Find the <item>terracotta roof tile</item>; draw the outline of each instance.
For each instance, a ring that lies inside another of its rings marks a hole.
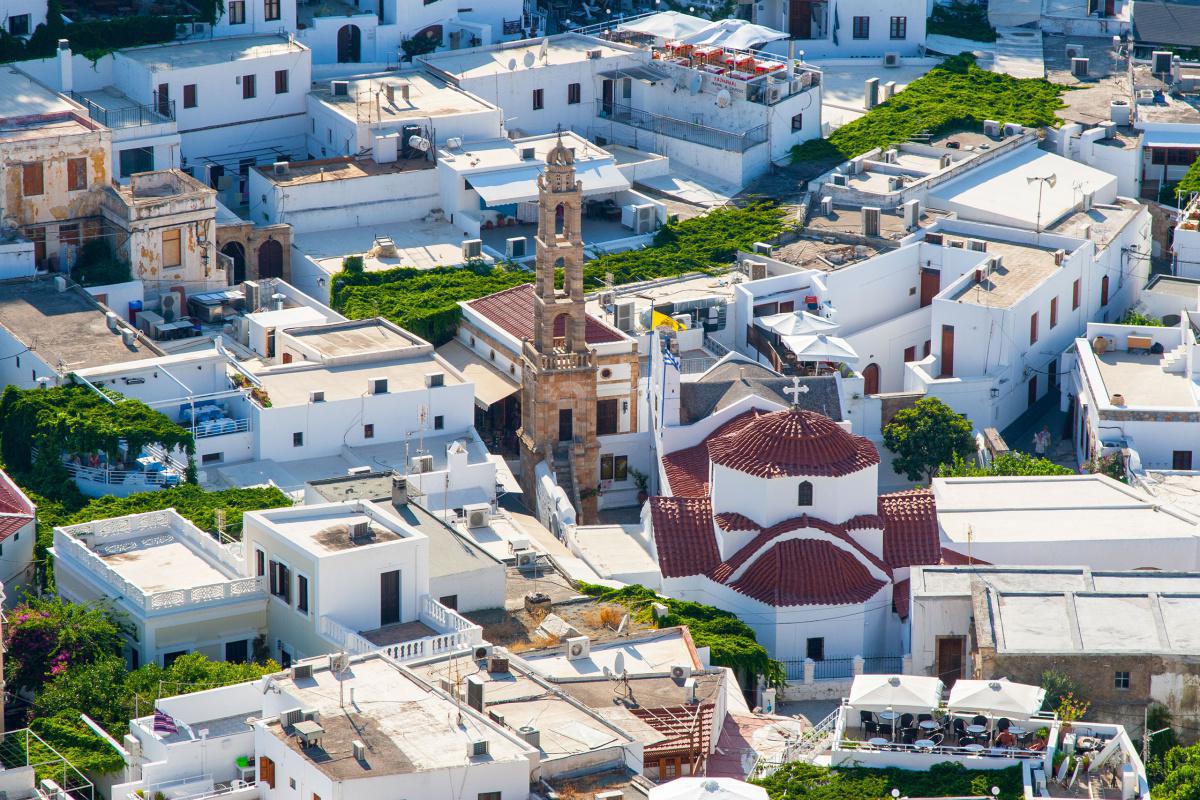
[[[714,519],[718,527],[724,531],[756,531],[761,529],[761,526],[746,516],[735,512],[722,512],[715,515]]]
[[[663,456],[662,460],[671,491],[674,495],[695,497],[708,495],[709,489],[708,485],[710,460],[709,451],[709,443],[719,436],[737,433],[766,412],[756,409],[752,409],[731,419],[720,426],[701,443],[692,447],[678,450]]]
[[[867,601],[886,585],[885,581],[873,577],[867,567],[850,553],[828,542],[811,539],[792,539],[777,544],[757,559],[738,580],[727,585],[741,593],[774,606],[855,604]]]
[[[668,497],[656,496],[650,498],[652,523],[660,567],[664,577],[681,577],[706,573],[721,560],[714,535],[711,505],[708,497]]]
[[[36,509],[34,505],[23,493],[6,473],[0,470],[0,541],[6,539],[23,528],[34,520]]]
[[[534,334],[534,303],[535,297],[533,284],[523,284],[500,292],[467,302],[471,308],[519,340],[532,339]],[[588,344],[596,344],[622,341],[625,337],[619,332],[588,314],[585,334]],[[565,317],[559,317],[555,324],[555,336],[565,336]]]
[[[762,531],[728,560],[714,567],[709,576],[715,580],[724,583],[758,551],[771,541],[785,534],[808,528],[819,530],[834,536],[850,544],[855,551],[889,575],[891,571],[884,562],[859,545],[846,531],[845,527],[814,517],[803,515],[770,527]]]
[[[927,489],[916,489],[881,495],[878,500],[878,512],[884,521],[883,556],[888,565],[893,568],[908,566],[938,564],[941,558],[941,550],[935,503],[932,492]]]
[[[910,579],[906,578],[895,582],[893,586],[893,605],[897,613],[901,619],[907,618],[909,613],[910,599],[909,595],[910,589]]]
[[[976,557],[968,558],[967,555],[942,547],[940,555],[940,563],[944,565],[960,566],[971,565],[980,565],[989,566],[990,562],[985,561]]]
[[[879,463],[879,455],[874,445],[867,439],[850,433],[825,415],[798,409],[763,414],[738,431],[710,436],[707,442],[711,462],[759,477],[792,476],[840,476],[854,473]]]

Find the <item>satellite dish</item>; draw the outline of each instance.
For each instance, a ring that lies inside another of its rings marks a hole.
[[[717,93],[717,103],[719,107],[724,108],[729,107],[732,101],[732,97],[729,91],[724,88]]]
[[[523,62],[526,67],[532,67],[536,61],[535,55],[531,52],[527,52],[523,58]]]
[[[625,673],[624,653],[618,652],[615,657],[613,671],[620,673]]]
[[[510,58],[507,64],[507,68],[511,71],[517,69],[517,62],[515,58]]]

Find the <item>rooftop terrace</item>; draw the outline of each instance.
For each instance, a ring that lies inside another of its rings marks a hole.
[[[436,168],[433,162],[427,158],[399,159],[393,162],[379,163],[371,158],[346,157],[289,162],[285,174],[276,174],[273,166],[253,167],[261,176],[278,186],[293,186],[354,179],[389,174],[396,174]],[[350,187],[339,185],[338,190],[344,190]]]
[[[127,58],[140,63],[153,72],[200,67],[236,61],[299,53],[307,49],[305,46],[279,35],[263,35],[219,38],[145,46],[120,50],[119,58]]]
[[[968,273],[948,299],[985,307],[998,308],[1008,308],[1023,298],[1056,272],[1058,268],[1055,262],[1054,248],[1020,244],[981,237],[974,237],[987,242],[986,258],[997,257],[1001,259],[999,266],[984,270],[983,280],[976,281],[972,273]]]
[[[360,76],[349,81],[346,94],[333,94],[331,83],[316,83],[311,93],[313,97],[336,108],[343,114],[357,121],[368,121],[372,123],[411,120],[427,121],[431,118],[494,111],[495,107],[447,82],[424,72],[410,72]]]

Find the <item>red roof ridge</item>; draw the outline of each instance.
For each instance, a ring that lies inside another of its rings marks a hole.
[[[535,288],[533,283],[525,283],[465,302],[472,309],[520,341],[534,338],[534,312]],[[588,344],[612,343],[627,340],[625,335],[590,314],[586,318],[585,336]],[[565,318],[559,317],[555,323],[555,336],[562,335],[565,330]],[[559,324],[564,326],[560,331]]]
[[[719,512],[714,516],[714,520],[717,526],[723,530],[728,531],[754,531],[761,530],[762,526],[746,516],[737,512]]]
[[[873,576],[864,564],[848,552],[830,542],[814,539],[792,539],[774,545],[752,564],[737,581],[725,584],[735,591],[773,606],[810,605],[838,605],[863,603],[879,592],[888,582]]]
[[[711,462],[759,477],[794,476],[842,476],[852,474],[879,463],[879,452],[868,439],[849,432],[825,415],[801,409],[764,413],[735,433],[715,433],[706,440]]]
[[[891,575],[891,570],[886,563],[864,548],[847,533],[845,527],[819,518],[804,514],[798,517],[783,521],[762,531],[729,559],[717,565],[708,573],[711,578],[724,584],[757,552],[774,539],[792,532],[811,528],[822,531],[844,541],[873,564],[887,574]]]

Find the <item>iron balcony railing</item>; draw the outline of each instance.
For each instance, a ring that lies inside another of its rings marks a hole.
[[[712,128],[704,125],[661,115],[635,108],[631,106],[599,99],[595,103],[597,115],[601,118],[658,134],[722,150],[741,153],[768,141],[768,125],[764,123],[741,133]]]
[[[171,100],[160,101],[150,104],[130,104],[115,108],[108,108],[79,93],[70,92],[72,99],[85,107],[90,118],[112,129],[117,129],[165,123],[175,120],[175,101]]]

